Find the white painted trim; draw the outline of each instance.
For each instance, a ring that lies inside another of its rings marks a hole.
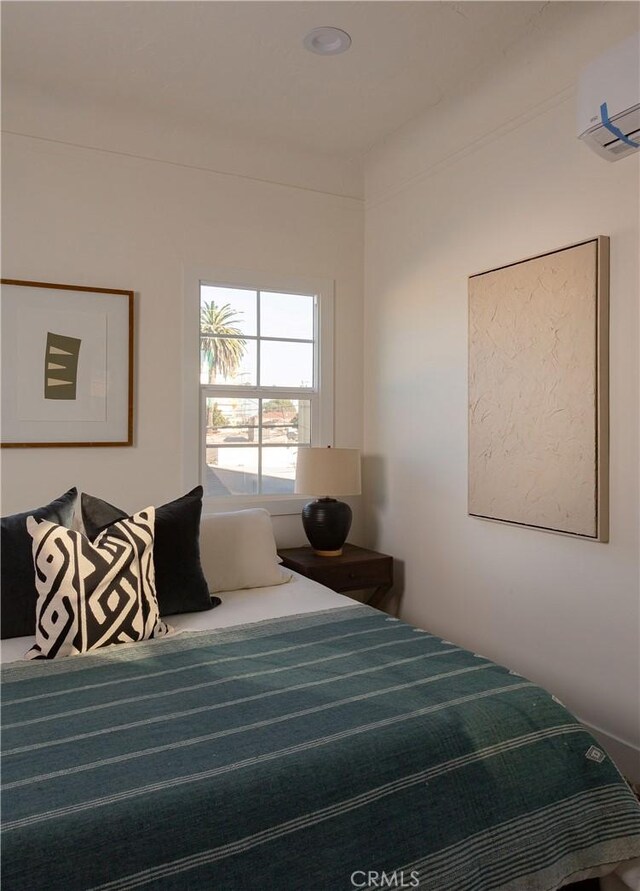
[[[319,299],[318,316],[320,349],[317,356],[318,366],[318,377],[320,393],[318,427],[317,436],[312,436],[312,445],[334,445],[334,316],[334,281],[330,279],[318,280],[315,289]]]
[[[370,197],[365,193],[365,213],[389,201],[410,189],[414,189],[428,179],[488,145],[499,141],[510,132],[545,114],[554,108],[575,99],[576,90],[574,85],[568,85],[553,95],[514,115],[500,125],[496,126],[465,143],[461,148],[449,152],[443,157],[377,190],[374,188]]]
[[[183,359],[182,366],[183,400],[182,423],[182,467],[183,487],[188,490],[198,485],[203,457],[201,432],[199,342],[199,319],[200,283],[204,282],[256,289],[316,295],[318,302],[317,319],[320,349],[316,351],[317,366],[315,379],[318,383],[317,415],[312,416],[312,445],[334,445],[334,281],[328,278],[291,276],[242,270],[183,267]],[[237,496],[205,498],[203,508],[204,514],[252,507],[263,507],[273,515],[297,515],[309,499],[285,495],[281,496]]]
[[[182,367],[182,426],[182,464],[183,488],[187,491],[198,485],[200,460],[200,395],[199,330],[199,288],[200,276],[198,270],[183,267],[183,344]]]

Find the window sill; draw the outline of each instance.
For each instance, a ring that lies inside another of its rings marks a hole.
[[[309,496],[284,495],[280,496],[259,495],[259,496],[204,496],[202,515],[206,516],[211,514],[255,508],[264,508],[273,516],[299,515],[304,505],[313,499]]]
[[[304,505],[320,496],[285,495],[279,496],[274,495],[244,496],[204,496],[203,503],[202,516],[223,512],[231,512],[245,509],[262,508],[266,510],[273,516],[300,516]],[[341,496],[340,499],[346,502],[355,510],[360,501],[360,496]]]

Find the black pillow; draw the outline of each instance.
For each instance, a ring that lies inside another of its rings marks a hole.
[[[75,487],[47,505],[33,510],[1,518],[1,537],[0,541],[1,553],[1,639],[33,635],[35,631],[37,592],[35,584],[35,573],[32,552],[32,540],[26,526],[27,517],[32,516],[37,520],[47,520],[71,529],[77,492]]]
[[[200,561],[199,534],[203,490],[201,485],[184,496],[157,508],[155,512],[155,533],[154,556],[156,591],[161,616],[207,610],[220,603],[219,597],[211,599]],[[83,492],[81,496],[81,508],[83,521],[87,537],[93,542],[101,531],[119,520],[127,518],[127,514],[109,503]]]

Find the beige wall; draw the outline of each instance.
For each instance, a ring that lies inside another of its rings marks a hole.
[[[41,137],[51,141],[103,150],[205,170],[252,178],[259,181],[284,184],[324,193],[363,198],[363,173],[361,159],[349,159],[293,150],[283,144],[261,143],[229,134],[211,117],[198,123],[180,121],[179,110],[168,108],[163,115],[158,108],[153,113],[135,112],[88,102],[80,95],[72,97],[53,92],[48,86],[40,89],[2,77],[2,128],[4,132]]]
[[[514,667],[550,688],[582,717],[628,743],[638,745],[638,157],[607,165],[577,142],[573,129],[576,66],[629,32],[638,7],[628,4],[595,4],[581,31],[554,36],[542,57],[520,46],[520,69],[499,73],[466,98],[412,123],[371,153],[367,162],[365,356],[365,472],[368,540],[398,557],[398,576],[405,579],[404,616]],[[362,209],[358,166],[202,138],[198,140],[150,121],[108,121],[93,108],[61,107],[48,96],[5,95],[4,196],[4,276],[135,289],[138,295],[136,446],[132,449],[58,449],[3,452],[3,512],[35,507],[74,484],[131,509],[181,493],[181,343],[183,266],[252,267],[275,273],[327,276],[336,280],[336,444],[361,445],[363,376]],[[611,544],[604,545],[485,522],[466,516],[467,274],[598,234],[612,236],[611,367]],[[303,543],[299,519],[275,518],[281,544]]]
[[[365,492],[370,540],[399,559],[404,577],[403,617],[512,667],[545,686],[586,721],[620,740],[620,755],[640,776],[640,667],[638,565],[638,249],[639,155],[609,164],[576,140],[574,94],[566,55],[561,59],[549,53],[497,78],[434,119],[417,121],[370,155],[367,173],[365,260],[365,450],[368,455]],[[599,544],[467,517],[467,275],[601,234],[611,236],[611,543]],[[629,33],[628,12],[612,17],[603,35],[594,27],[583,35],[586,47]],[[562,67],[555,96],[536,93],[540,84],[553,81],[554,64]],[[522,96],[536,98],[523,106]]]
[[[335,371],[338,382],[335,400],[335,442],[342,447],[360,447],[362,432],[362,295],[363,201],[299,187],[262,182],[252,177],[230,175],[11,134],[5,135],[3,154],[3,276],[15,278],[136,290],[136,423],[134,448],[2,450],[2,512],[9,513],[40,505],[74,484],[129,510],[163,502],[182,494],[182,367],[183,267],[252,269],[282,275],[327,277],[335,280]],[[275,519],[280,544],[301,544],[305,541],[298,515]]]

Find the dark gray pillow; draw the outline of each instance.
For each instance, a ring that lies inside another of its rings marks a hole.
[[[220,603],[219,597],[211,599],[200,561],[199,536],[203,489],[200,485],[182,497],[155,509],[155,530],[154,557],[156,592],[161,616],[207,610]],[[127,513],[107,502],[83,492],[81,496],[82,518],[87,536],[93,542],[101,531],[119,520],[127,518]]]
[[[26,518],[31,515],[37,520],[47,520],[71,529],[77,492],[75,487],[47,505],[33,510],[1,518],[1,537],[0,541],[1,553],[1,639],[33,635],[35,631],[37,592],[35,584],[35,573],[32,552],[32,540],[26,526]]]

